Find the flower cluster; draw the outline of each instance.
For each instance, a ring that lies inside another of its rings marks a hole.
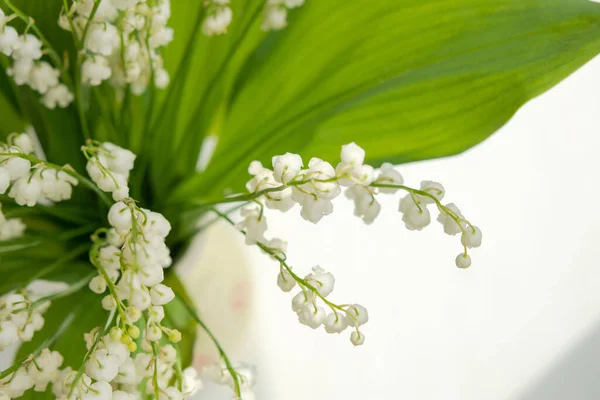
[[[304,4],[304,0],[267,0],[265,6],[264,11],[263,22],[261,27],[264,31],[281,30],[287,26],[287,16],[288,10],[302,6]]]
[[[119,328],[113,327],[107,335],[101,335],[98,328],[84,335],[88,355],[84,361],[81,372],[73,369],[69,366],[61,370],[63,358],[60,353],[45,348],[38,356],[32,355],[15,371],[0,381],[0,400],[8,400],[22,396],[26,391],[32,389],[37,392],[45,392],[49,384],[52,384],[52,393],[59,399],[88,400],[135,400],[139,398],[139,385],[144,384],[148,393],[156,393],[156,400],[180,400],[193,395],[203,387],[195,369],[191,367],[186,368],[179,377],[176,377],[175,367],[177,360],[177,351],[172,345],[156,346],[156,352],[149,342],[144,341],[142,345],[144,351],[132,353],[122,332]],[[175,378],[179,387],[170,385]]]
[[[125,310],[126,320],[132,323],[139,319],[142,311],[148,311],[146,336],[153,341],[160,340],[163,330],[173,341],[180,334],[175,331],[171,332],[160,324],[164,314],[162,307],[174,298],[173,290],[161,283],[164,279],[163,268],[169,267],[172,262],[165,240],[171,228],[170,224],[161,214],[138,208],[130,198],[123,202],[117,202],[111,208],[108,215],[109,222],[113,228],[109,230],[106,239],[98,241],[99,247],[95,261],[101,273],[90,282],[90,288],[97,293],[103,293],[107,287],[115,289],[102,301],[106,309],[117,308]],[[119,284],[114,285],[120,275]]]
[[[311,272],[302,279],[292,271],[286,260],[287,242],[276,238],[266,240],[263,235],[267,229],[266,220],[260,207],[251,206],[242,208],[241,215],[245,218],[234,226],[245,233],[246,244],[255,245],[280,263],[280,272],[277,278],[277,284],[283,292],[290,292],[297,284],[300,290],[292,300],[292,310],[296,312],[300,323],[314,329],[323,326],[327,333],[340,333],[350,327],[354,329],[350,337],[352,343],[357,346],[364,343],[364,334],[358,329],[369,320],[366,308],[358,304],[337,305],[326,298],[333,292],[335,281],[334,275],[318,266],[314,267]],[[282,172],[282,179],[286,179],[287,168],[277,172]],[[325,308],[318,304],[322,303],[332,311],[328,314]]]
[[[214,0],[207,3],[206,9],[207,17],[204,19],[202,27],[203,33],[208,36],[225,34],[232,20],[232,11],[229,6],[230,0]]]
[[[20,341],[25,342],[31,341],[35,333],[43,327],[44,323],[43,313],[47,310],[50,305],[49,301],[38,301],[28,292],[24,291],[23,293],[10,293],[0,297],[0,351],[7,347]]]
[[[14,27],[7,25],[15,16],[7,16],[0,8],[0,53],[12,58],[12,65],[6,71],[13,79],[17,85],[26,85],[42,95],[41,102],[48,108],[53,109],[58,106],[65,109],[73,100],[73,95],[67,86],[60,82],[60,71],[48,62],[42,60],[45,50],[42,43],[38,37],[26,31],[21,36]]]
[[[63,362],[63,356],[55,351],[51,351],[47,348],[42,350],[38,356],[29,357],[25,363],[16,371],[10,374],[6,378],[0,380],[0,400],[8,400],[20,397],[28,390],[32,389],[37,392],[45,392],[49,384],[59,378],[60,374],[59,369]]]
[[[128,183],[129,173],[133,168],[136,157],[136,155],[130,151],[108,142],[99,143],[91,141],[88,145],[83,147],[84,153],[88,160],[86,167],[87,172],[97,186],[102,190],[106,192],[111,192],[114,200],[119,201],[129,197],[129,190]]]
[[[14,200],[18,205],[32,207],[39,203],[45,203],[49,201],[57,202],[70,199],[72,194],[72,187],[78,185],[78,180],[69,174],[69,167],[58,167],[37,159],[31,155],[34,151],[33,142],[27,133],[14,133],[8,136],[8,143],[0,143],[0,195],[8,192],[8,196]]]
[[[443,226],[445,232],[450,235],[461,233],[461,240],[464,250],[456,259],[456,265],[462,269],[470,266],[471,261],[466,249],[480,246],[482,237],[480,229],[465,219],[454,203],[442,204],[445,193],[444,187],[439,183],[431,181],[422,181],[420,189],[414,189],[404,185],[403,176],[390,164],[386,163],[378,170],[365,163],[365,151],[354,143],[342,146],[341,160],[335,168],[329,163],[318,158],[312,158],[305,169],[300,155],[288,153],[273,157],[272,162],[273,170],[264,167],[257,160],[251,163],[248,171],[253,176],[246,185],[248,192],[255,195],[255,201],[261,206],[259,211],[248,210],[243,212],[244,221],[238,226],[246,230],[246,244],[268,243],[264,236],[267,226],[262,210],[263,202],[266,207],[284,212],[289,211],[297,203],[301,208],[301,217],[316,224],[325,216],[333,212],[332,200],[339,196],[344,186],[346,196],[355,203],[355,215],[370,225],[380,213],[382,207],[375,197],[379,194],[393,194],[400,190],[407,192],[406,196],[401,199],[399,207],[403,222],[409,230],[421,230],[432,222],[428,206],[435,204],[439,212],[438,220]]]
[[[120,200],[111,206],[107,217],[112,228],[105,231],[105,237],[95,236],[90,258],[100,273],[89,282],[90,289],[99,294],[109,291],[102,301],[103,308],[117,312],[117,326],[98,341],[98,332],[93,332],[85,338],[89,349],[98,343],[86,365],[86,378],[96,390],[107,394],[97,398],[115,398],[111,385],[118,385],[120,393],[136,393],[138,386],[145,380],[148,393],[156,393],[156,399],[181,399],[195,393],[201,386],[193,369],[184,370],[181,386],[171,386],[176,370],[177,352],[173,345],[160,345],[164,333],[171,342],[181,341],[181,333],[162,324],[165,314],[163,306],[173,300],[174,296],[172,289],[162,283],[164,276],[163,269],[170,266],[172,262],[165,240],[171,229],[169,222],[160,214],[137,206],[133,199],[117,193],[121,188],[110,184],[119,181],[126,189],[128,172],[132,169],[135,158],[134,154],[111,143],[92,143],[83,149],[88,156],[88,173],[103,191],[113,191],[113,198]],[[143,319],[145,326],[141,331],[136,325]],[[138,350],[137,338],[143,347]],[[90,384],[82,385],[82,391]],[[130,398],[120,394],[124,400]],[[134,357],[130,354],[137,351]]]
[[[333,275],[317,265],[312,269],[312,273],[307,275],[303,280],[296,281],[289,270],[281,268],[277,282],[280,288],[286,292],[292,291],[297,282],[301,289],[292,300],[292,309],[297,313],[299,322],[313,329],[323,326],[327,333],[341,333],[349,327],[356,329],[351,333],[350,340],[355,346],[362,345],[366,336],[358,329],[368,321],[368,313],[365,307],[357,304],[339,306],[325,299],[333,292],[335,280]],[[318,305],[319,298],[332,312],[327,313],[326,309]]]
[[[109,79],[115,88],[122,89],[128,85],[133,93],[142,94],[152,81],[157,88],[165,88],[169,82],[169,75],[163,67],[163,60],[159,50],[173,40],[173,30],[166,25],[170,16],[170,0],[162,0],[151,2],[144,0],[103,0],[96,9],[94,0],[76,0],[70,9],[65,11],[59,19],[59,24],[63,29],[71,31],[82,44],[85,55],[81,68],[81,78],[84,84],[96,86]]]
[[[157,393],[156,400],[179,400],[195,394],[202,386],[195,370],[190,367],[183,371],[181,379],[177,378],[182,389],[169,385],[175,377],[175,366],[177,359],[177,350],[171,345],[166,345],[155,349],[145,340],[142,345],[145,351],[135,353],[130,352],[130,336],[123,333],[121,329],[113,327],[108,334],[102,336],[97,328],[84,336],[89,355],[83,366],[83,373],[74,370],[70,367],[63,369],[53,381],[53,394],[59,398],[69,398],[85,400],[134,400],[138,398],[139,391],[137,386],[144,384],[148,393]]]

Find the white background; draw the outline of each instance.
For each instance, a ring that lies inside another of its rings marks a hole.
[[[251,327],[239,331],[241,346],[230,346],[233,357],[256,363],[259,367],[258,398],[266,400],[458,399],[462,400],[501,399],[545,400],[552,399],[597,399],[600,395],[600,385],[595,378],[600,371],[600,211],[599,196],[600,146],[600,59],[596,59],[554,89],[526,105],[506,126],[482,144],[457,157],[401,166],[406,183],[416,187],[422,179],[438,180],[446,186],[447,200],[456,203],[468,219],[483,229],[483,247],[472,251],[473,266],[465,272],[454,267],[454,258],[460,251],[459,238],[445,235],[437,221],[420,233],[405,230],[397,209],[399,195],[384,198],[382,215],[371,227],[352,216],[352,204],[344,198],[335,204],[335,212],[316,226],[302,220],[297,209],[285,215],[274,212],[269,214],[269,235],[285,238],[291,243],[288,256],[296,271],[307,271],[317,263],[336,274],[336,289],[330,298],[340,302],[359,302],[369,309],[371,321],[363,328],[368,340],[362,348],[352,348],[347,332],[339,336],[301,326],[290,308],[291,295],[282,293],[275,284],[277,266],[257,251],[250,249],[254,284]],[[208,391],[200,398],[229,399],[230,395]],[[221,311],[218,318],[227,319],[227,311]]]

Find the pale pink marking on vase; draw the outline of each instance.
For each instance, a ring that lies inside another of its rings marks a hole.
[[[200,371],[205,367],[207,366],[215,363],[215,358],[207,354],[195,354],[193,360],[193,364],[195,368],[199,371]]]
[[[232,289],[230,306],[232,311],[238,313],[245,311],[248,307],[249,303],[250,285],[248,280],[244,280],[236,283]]]

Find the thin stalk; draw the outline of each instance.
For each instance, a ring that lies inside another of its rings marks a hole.
[[[240,385],[239,378],[237,374],[225,352],[216,338],[210,330],[206,325],[199,317],[192,306],[188,303],[178,294],[176,294],[176,298],[180,301],[190,315],[203,330],[207,333],[217,349],[226,366],[227,369],[231,375],[234,383],[234,390],[237,397],[241,397],[241,390]]]
[[[213,200],[193,202],[192,204],[201,208],[221,204],[231,203],[238,202],[248,202],[257,199],[266,194],[281,191],[287,188],[289,186],[283,185],[271,188],[264,189],[257,192],[244,194],[230,197],[217,199]]]
[[[160,392],[158,380],[158,358],[159,356],[158,347],[155,342],[152,342],[152,347],[154,358],[154,370],[152,380],[156,399],[159,399],[160,395]]]
[[[82,46],[76,32],[75,26],[71,17],[68,12],[69,12],[68,0],[63,0],[63,6],[65,13],[65,15],[69,24],[71,31],[76,47],[80,49]]]

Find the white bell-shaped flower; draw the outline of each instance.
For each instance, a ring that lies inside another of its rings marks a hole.
[[[8,76],[12,77],[16,85],[20,86],[21,85],[29,84],[30,82],[31,72],[33,68],[34,64],[32,60],[27,58],[21,59],[16,59],[13,63],[11,67],[6,70]]]
[[[461,253],[455,258],[455,263],[458,268],[465,269],[470,267],[472,262],[471,258],[468,254],[462,253]]]
[[[403,215],[402,219],[408,230],[420,230],[429,225],[431,218],[429,211],[423,203],[416,204],[412,196],[409,194],[403,198],[400,203],[399,210]]]
[[[455,235],[462,232],[462,226],[465,226],[461,221],[463,217],[460,211],[456,205],[452,203],[445,205],[445,207],[452,211],[455,217],[459,219],[460,224],[448,213],[441,211],[437,219],[443,226],[445,233],[451,235]]]
[[[334,276],[331,273],[327,272],[322,268],[318,266],[312,268],[313,272],[305,277],[305,281],[313,286],[321,296],[326,297],[334,290],[335,280]]]
[[[42,57],[42,42],[35,36],[31,34],[26,34],[19,37],[19,40],[13,53],[13,57],[16,59],[37,60]]]
[[[48,62],[42,61],[33,66],[30,73],[30,79],[29,84],[31,88],[37,91],[41,94],[47,93],[49,89],[58,85],[59,81],[60,71],[51,66]]]
[[[112,71],[110,67],[107,59],[101,56],[92,56],[94,57],[89,57],[83,62],[82,67],[82,72],[81,77],[83,83],[88,84],[92,86],[98,86],[104,81],[110,78]]]
[[[327,315],[323,322],[323,325],[327,333],[340,333],[345,330],[348,326],[347,320],[345,316],[338,312],[339,313],[331,313]]]
[[[19,43],[19,35],[15,28],[10,26],[6,26],[0,22],[0,52],[7,56],[11,56],[14,50],[18,47]]]
[[[31,163],[30,161],[17,156],[5,157],[8,159],[2,163],[2,166],[9,171],[11,180],[16,180],[20,178],[28,177],[31,169]],[[8,150],[7,152],[14,153],[20,152],[13,148]]]
[[[0,166],[0,194],[5,194],[7,190],[10,185],[11,177],[10,173],[8,169]]]
[[[89,388],[87,392],[83,397],[82,400],[111,400],[113,394],[112,387],[108,381],[100,381],[92,384]]]
[[[380,166],[379,175],[376,180],[377,183],[392,185],[404,185],[404,180],[401,174],[396,170],[392,164],[388,163],[385,163]],[[395,193],[400,189],[392,188],[378,188],[381,193],[391,194]]]
[[[74,96],[69,90],[67,86],[63,84],[59,84],[49,89],[42,98],[41,101],[48,109],[55,109],[56,107],[65,108],[74,100]]]
[[[280,30],[286,27],[287,23],[287,10],[282,7],[275,6],[273,7],[267,7],[264,12],[263,22],[261,28],[261,29],[265,31],[274,30]]]
[[[285,153],[284,155],[274,156],[272,159],[273,170],[273,174],[274,178],[277,182],[286,184],[293,179],[299,174],[303,167],[303,162],[301,156],[297,154],[289,153]]]
[[[301,323],[312,328],[312,329],[316,329],[321,326],[326,317],[326,311],[321,307],[316,307],[312,304],[309,304],[304,307],[298,312],[298,318]]]
[[[103,24],[93,25],[88,31],[85,41],[84,47],[91,52],[106,56],[110,56],[117,48],[119,46],[120,40],[119,32],[115,26],[109,23],[105,23]]]
[[[151,301],[153,305],[157,305],[159,306],[167,304],[175,298],[175,294],[171,288],[163,284],[159,284],[155,286],[150,290]]]
[[[445,194],[445,189],[440,183],[432,181],[422,181],[421,183],[420,190],[428,193],[435,197],[438,201],[442,200]],[[436,201],[429,197],[421,195],[415,195],[420,203],[432,204]]]
[[[14,182],[9,192],[9,197],[13,198],[16,203],[22,206],[34,207],[41,198],[42,194],[42,186],[41,179],[36,175],[29,178],[25,177],[20,178]]]
[[[361,326],[368,322],[369,318],[368,313],[366,308],[361,305],[357,304],[350,305],[352,306],[347,307],[346,311],[347,315],[346,316],[348,324],[354,326]]]
[[[241,214],[245,219],[236,225],[238,229],[242,229],[246,231],[245,242],[248,246],[259,242],[263,243],[266,242],[264,235],[267,229],[267,224],[265,216],[261,214],[260,208],[252,206],[242,208]]]
[[[131,212],[129,208],[125,203],[121,202],[117,202],[111,206],[108,215],[108,220],[111,226],[113,226],[118,233],[124,234],[130,231],[132,227],[132,216]]]
[[[362,332],[354,331],[352,331],[350,339],[352,344],[356,346],[359,346],[363,344],[365,340],[365,337],[363,333]]]
[[[481,229],[475,226],[471,227],[469,226],[465,228],[465,229],[461,237],[462,244],[469,248],[475,248],[480,246],[482,242],[482,234]]]
[[[109,353],[107,349],[97,349],[90,357],[89,361],[86,364],[86,373],[93,379],[99,381],[110,382],[115,379],[118,373],[119,363],[118,357]]]
[[[208,36],[216,35],[220,35],[226,33],[227,29],[230,24],[232,20],[233,15],[232,11],[229,7],[225,7],[218,10],[213,14],[206,17],[203,23],[202,28],[204,34]]]

